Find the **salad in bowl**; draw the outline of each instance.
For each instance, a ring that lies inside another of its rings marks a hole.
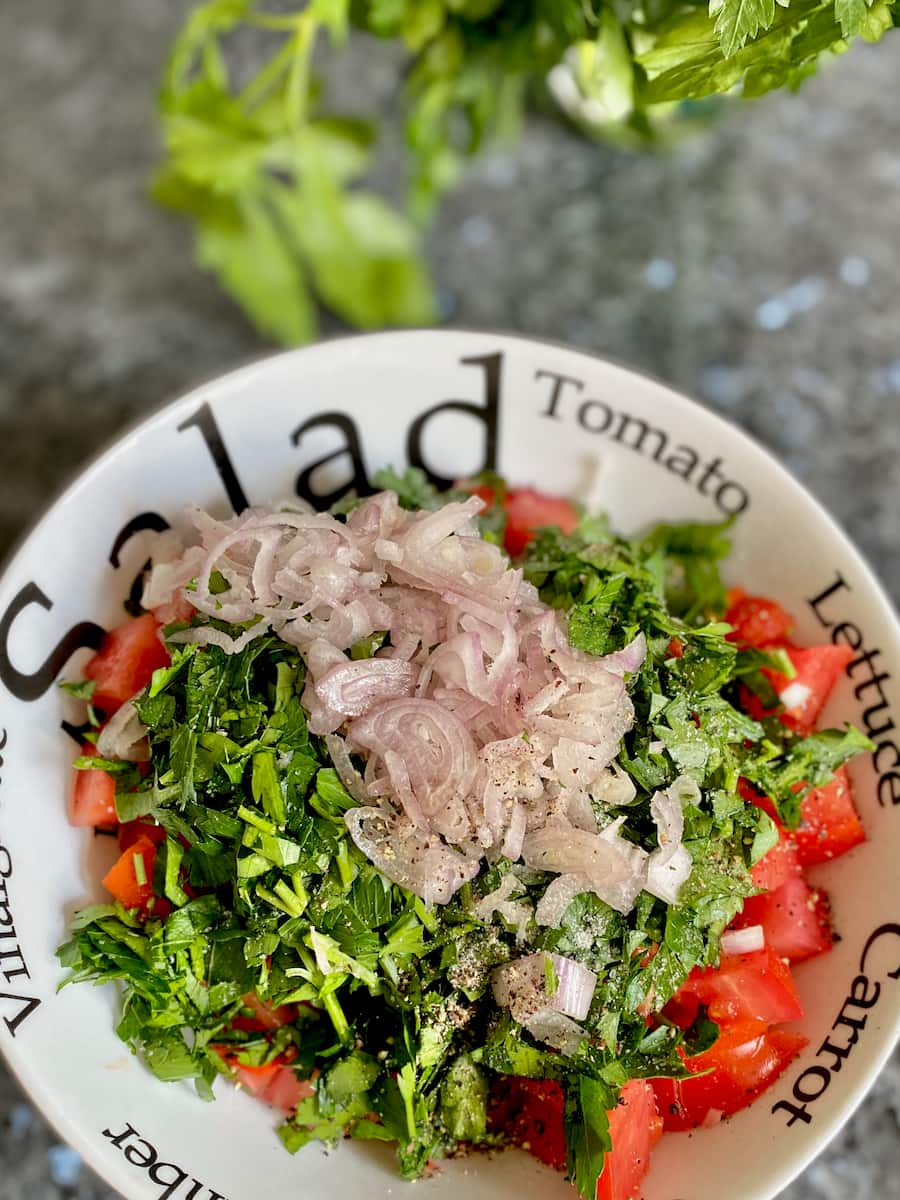
[[[896,877],[891,840],[891,671],[896,630],[863,566],[806,497],[740,436],[649,382],[568,351],[480,336],[419,334],[349,342],[270,360],[174,405],[100,460],[37,529],[4,582],[0,680],[10,694],[8,795],[41,795],[48,829],[39,859],[24,848],[22,811],[0,810],[0,864],[9,923],[4,1021],[10,1062],[64,1132],[125,1195],[183,1200],[267,1200],[289,1187],[387,1194],[422,1176],[436,1198],[464,1174],[474,1197],[571,1195],[617,1200],[719,1196],[733,1172],[735,1137],[761,1147],[734,1196],[768,1198],[800,1169],[856,1101],[890,1048],[896,1025]],[[88,512],[110,547],[111,575],[89,571],[59,532]],[[74,594],[58,601],[25,576],[52,543]],[[260,447],[286,420],[303,462]],[[42,612],[64,623],[51,652],[38,646]],[[602,463],[598,485],[584,469],[588,434]],[[298,414],[292,387],[301,379],[317,401]],[[437,358],[459,336],[466,348],[442,373]],[[456,400],[475,366],[485,390]],[[399,432],[409,467],[389,466]],[[507,380],[518,381],[513,412],[502,401]],[[537,434],[553,431],[551,460]]]

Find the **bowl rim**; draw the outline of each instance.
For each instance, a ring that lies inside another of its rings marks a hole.
[[[72,471],[13,543],[0,563],[0,587],[54,513],[92,479],[107,461],[173,410],[202,398],[209,400],[240,385],[243,379],[296,359],[300,361],[377,344],[440,341],[448,345],[460,337],[475,337],[528,346],[545,346],[608,367],[649,384],[658,399],[689,415],[698,410],[712,427],[754,455],[763,457],[784,488],[813,512],[828,534],[848,556],[877,608],[878,627],[891,634],[889,649],[900,660],[900,617],[876,571],[835,517],[804,483],[795,477],[768,447],[736,423],[649,372],[616,359],[555,339],[507,331],[456,326],[374,331],[330,337],[305,346],[257,354],[222,373],[209,376],[171,398],[159,400],[148,414],[129,421]],[[762,1187],[744,1193],[740,1200],[772,1200],[816,1159],[856,1112],[900,1042],[900,1002],[881,1034],[882,1041],[869,1072],[846,1095],[842,1106],[809,1136],[806,1145],[793,1155],[778,1183],[777,1193]],[[56,1103],[52,1089],[30,1074],[27,1055],[12,1054],[0,1040],[0,1055],[14,1080],[50,1126],[72,1147],[100,1178],[117,1190],[121,1185],[112,1168],[115,1160],[85,1138],[65,1109]],[[138,1197],[138,1185],[121,1193],[128,1200]]]

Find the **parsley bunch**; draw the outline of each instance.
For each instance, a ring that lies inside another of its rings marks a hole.
[[[868,743],[853,729],[798,738],[774,720],[761,725],[737,710],[735,690],[768,660],[726,640],[718,565],[729,546],[723,526],[663,526],[637,541],[615,537],[601,520],[585,520],[573,536],[545,529],[529,549],[523,568],[546,602],[567,611],[572,645],[598,655],[623,647],[641,629],[648,639],[647,659],[628,683],[637,715],[618,757],[638,790],[633,804],[615,812],[595,802],[599,824],[624,815],[623,835],[647,849],[657,845],[650,796],[686,774],[702,789],[684,802],[685,842],[694,866],[674,906],[643,892],[625,916],[590,892],[575,897],[553,929],[529,922],[523,947],[516,927],[499,914],[485,920],[478,905],[515,867],[503,857],[435,909],[383,877],[350,840],[343,814],[355,805],[336,775],[323,740],[309,733],[301,700],[306,668],[296,648],[267,633],[233,656],[214,645],[170,645],[172,665],[157,671],[136,707],[149,732],[150,771],[87,756],[77,766],[116,770],[119,820],[148,819],[164,830],[154,863],[154,891],[172,906],[141,918],[117,904],[91,907],[75,917],[71,939],[58,953],[71,981],[120,981],[124,990],[119,1035],[164,1080],[191,1078],[208,1099],[217,1075],[278,1061],[317,1082],[280,1131],[288,1150],[344,1137],[395,1142],[402,1175],[412,1179],[460,1144],[493,1145],[504,1136],[489,1124],[489,1087],[503,1074],[560,1081],[565,1090],[569,1172],[584,1198],[593,1198],[609,1141],[605,1115],[630,1077],[682,1076],[681,1045],[693,1054],[707,1047],[718,1031],[708,1019],[684,1033],[658,1014],[694,967],[717,962],[719,937],[754,891],[749,868],[778,841],[775,822],[737,793],[740,776],[768,791],[788,824],[799,817],[797,782],[817,783]],[[541,950],[578,960],[599,977],[578,1051],[564,1055],[535,1040],[491,996],[491,974],[502,963]],[[271,1006],[297,1005],[296,1018],[274,1032],[253,1032],[239,1021],[252,994]],[[514,895],[532,910],[553,876],[517,865]],[[390,475],[406,505],[431,507],[438,499],[420,474]],[[354,658],[372,657],[382,638],[354,647]]]
[[[166,157],[152,185],[157,202],[192,218],[197,262],[211,271],[265,337],[291,345],[315,338],[319,303],[359,328],[430,323],[436,316],[435,298],[422,253],[423,228],[441,195],[459,179],[464,162],[491,139],[517,131],[529,94],[548,86],[569,117],[586,131],[634,142],[647,141],[672,115],[678,103],[738,91],[749,98],[782,86],[794,87],[857,35],[873,42],[900,19],[900,0],[711,0],[621,0],[307,0],[286,0],[275,10],[257,0],[208,0],[195,6],[173,44],[158,100]],[[365,117],[330,114],[315,58],[323,42],[339,51],[352,27],[401,46],[406,60],[400,110],[408,151],[408,200],[399,207],[364,186],[376,150],[377,128]]]

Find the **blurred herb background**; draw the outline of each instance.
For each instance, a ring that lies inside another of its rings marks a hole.
[[[532,103],[555,104],[583,134],[635,146],[664,142],[714,111],[710,98],[739,94],[751,99],[783,86],[793,90],[857,38],[875,43],[900,20],[900,0],[626,0],[276,0],[209,0],[194,5],[171,48],[160,91],[159,108],[166,159],[154,178],[153,195],[159,203],[193,220],[197,263],[212,272],[263,335],[286,344],[307,342],[318,333],[317,303],[360,329],[431,323],[439,313],[422,250],[423,235],[443,194],[460,180],[467,161],[498,140],[514,141]],[[327,68],[346,48],[351,27],[371,37],[365,53],[376,55],[375,38],[392,47],[400,86],[392,110],[376,120],[331,107]],[[403,129],[405,196],[398,204],[365,184],[382,143],[382,126]]]
[[[426,237],[414,243],[427,265],[437,319],[450,326],[505,329],[562,340],[642,368],[693,395],[761,440],[825,503],[872,561],[896,601],[900,596],[897,526],[900,488],[900,38],[889,33],[877,46],[862,41],[792,93],[782,89],[758,100],[720,103],[715,114],[692,107],[663,117],[660,152],[639,150],[639,131],[619,122],[615,139],[593,142],[560,116],[541,79],[529,86],[529,116],[517,139],[501,137],[486,147],[432,213]],[[72,472],[126,424],[201,381],[271,349],[210,273],[196,270],[193,223],[172,216],[148,198],[148,181],[167,169],[157,109],[159,82],[174,40],[195,7],[184,0],[3,0],[0,12],[0,550],[6,551]],[[379,127],[379,148],[365,189],[405,214],[410,164],[403,127],[410,56],[398,39],[351,35],[343,48],[331,53],[321,37],[329,112],[363,115]],[[833,1146],[784,1194],[784,1200],[899,1200],[900,1060],[895,1059]],[[45,1124],[0,1064],[0,1200],[116,1200]],[[245,50],[232,46],[234,81],[252,78],[272,50],[271,31],[255,30]],[[318,318],[323,337],[345,332],[348,325],[324,308]]]

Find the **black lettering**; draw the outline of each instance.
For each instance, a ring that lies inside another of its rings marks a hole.
[[[548,379],[553,380],[553,387],[551,393],[549,407],[540,415],[552,419],[558,419],[557,408],[564,384],[572,384],[579,392],[584,389],[583,381],[547,370],[537,370],[535,374],[535,380]]]
[[[9,903],[5,901],[0,904],[0,926],[7,927],[13,927],[13,917]]]
[[[813,1065],[805,1070],[794,1083],[792,1092],[795,1099],[805,1102],[813,1102],[822,1096],[830,1084],[831,1080],[831,1073],[823,1066]],[[816,1092],[810,1092],[803,1083],[808,1077],[819,1081],[821,1085]]]
[[[857,667],[865,663],[869,665],[871,669],[871,676],[875,673],[874,659],[882,654],[879,648],[878,649],[866,650],[856,658],[851,661],[847,667],[847,674],[854,678],[856,666]],[[862,685],[864,688],[872,680],[871,679]],[[857,699],[859,699],[859,693],[857,693]]]
[[[707,483],[712,479],[718,478],[723,483],[725,482],[724,477],[720,474],[719,469],[722,465],[723,461],[721,457],[715,457],[710,463],[706,464],[706,470],[697,483],[697,489],[701,495],[706,496],[708,495],[706,488]]]
[[[114,1135],[110,1129],[103,1130],[101,1135],[113,1142],[111,1143],[118,1148],[122,1147],[123,1142],[127,1140],[130,1136],[138,1136],[137,1131],[128,1123],[125,1129],[121,1134]]]
[[[10,1000],[19,1003],[20,1007],[18,1014],[11,1020],[4,1016],[4,1021],[11,1035],[15,1037],[19,1026],[33,1014],[41,1004],[41,999],[30,997],[25,997],[13,994],[0,992],[0,1000]]]
[[[30,674],[21,672],[12,664],[9,652],[9,639],[13,624],[20,613],[34,603],[50,612],[54,604],[33,581],[25,585],[14,598],[0,620],[0,678],[12,695],[26,702],[35,701],[48,690],[67,661],[76,650],[83,647],[98,648],[106,632],[94,622],[80,622],[67,632],[37,671]]]
[[[170,528],[168,521],[158,513],[146,512],[130,519],[117,535],[110,552],[109,561],[114,568],[118,569],[122,550],[129,540],[138,533],[148,530],[162,532]],[[139,616],[143,610],[141,603],[144,575],[152,565],[152,560],[148,558],[144,563],[130,586],[128,598],[125,603],[126,610],[133,616]]]
[[[318,509],[328,509],[351,490],[362,496],[371,494],[373,490],[369,482],[357,429],[351,418],[337,411],[317,415],[302,423],[291,436],[292,445],[298,446],[304,435],[312,429],[332,425],[343,434],[344,444],[332,453],[326,455],[301,471],[296,480],[295,489],[297,494]],[[317,469],[345,455],[349,456],[352,467],[352,475],[348,482],[331,492],[325,493],[315,491],[312,485],[312,478]]]
[[[850,646],[852,649],[857,650],[861,647],[863,640],[863,635],[857,626],[851,622],[844,622],[838,624],[833,628],[832,635],[832,640],[835,644],[842,642]]]
[[[193,1186],[190,1191],[184,1198],[184,1200],[197,1200],[200,1192],[203,1189],[204,1185],[195,1179],[192,1180]]]
[[[888,704],[879,686],[879,694],[881,698],[879,702],[871,705],[862,712],[862,720],[869,736],[874,739],[894,731],[896,726],[889,712]],[[882,712],[886,713],[886,719],[876,730],[875,725],[875,715]],[[878,675],[872,682],[878,684],[890,677],[884,675]],[[865,688],[858,688],[856,692],[861,692]]]
[[[827,600],[834,594],[841,589],[852,590],[840,573],[838,573],[835,582],[816,596],[807,601],[820,623],[825,628],[829,628],[833,625],[833,621],[826,620],[819,611],[819,606]]]
[[[787,1124],[790,1128],[797,1120],[801,1120],[807,1124],[811,1124],[812,1118],[805,1105],[797,1106],[786,1100],[781,1100],[772,1106],[771,1112],[774,1114],[781,1109],[792,1114]]]
[[[726,481],[717,490],[715,494],[715,501],[718,508],[727,515],[735,516],[746,510],[750,502],[749,495],[743,487],[734,481]],[[737,492],[737,500],[736,504],[725,502],[725,494],[730,490]]]
[[[149,1167],[148,1177],[156,1184],[163,1185],[165,1189],[160,1194],[159,1200],[168,1200],[188,1177],[187,1173],[173,1163],[158,1162]],[[161,1174],[164,1170],[172,1173],[171,1178],[166,1178]]]
[[[11,856],[8,850],[2,845],[0,845],[0,879],[8,879],[12,876],[13,868]]]
[[[900,923],[887,923],[876,928],[867,940],[860,958],[860,970],[865,972],[867,958],[874,944],[883,937],[890,936],[900,938]],[[895,980],[900,979],[900,965],[895,970],[888,972],[888,977]]]
[[[22,965],[14,970],[7,971],[3,971],[4,978],[8,985],[18,978],[22,978],[31,979],[30,973],[20,952],[17,957]],[[0,958],[7,957],[6,955],[0,955]]]
[[[894,741],[885,741],[877,746],[873,753],[873,760],[876,771],[879,772],[888,769],[881,766],[880,761],[881,755],[884,750],[892,750],[894,755],[893,762],[888,765],[892,767],[896,766],[900,767],[900,749]]]
[[[639,453],[644,453],[644,443],[647,437],[651,435],[656,439],[656,447],[651,457],[658,463],[668,447],[668,438],[665,432],[657,427],[650,426],[645,420],[623,413],[618,413],[619,421],[618,428],[612,433],[612,439]],[[633,443],[629,443],[626,439],[626,431],[632,427],[637,430],[637,436]]]
[[[589,433],[600,434],[605,433],[609,428],[614,418],[614,414],[611,408],[604,402],[597,400],[587,400],[578,408],[577,417],[578,424]],[[595,424],[588,420],[588,415],[599,410],[603,417],[603,424]]]
[[[424,470],[431,482],[438,488],[449,488],[454,480],[439,475],[429,469],[423,457],[422,438],[426,423],[438,413],[453,411],[469,414],[485,424],[485,445],[483,463],[479,470],[495,470],[497,463],[497,444],[500,392],[503,357],[502,352],[483,356],[462,359],[462,364],[481,367],[484,371],[485,385],[485,401],[483,405],[461,400],[449,400],[435,406],[416,418],[410,427],[407,438],[407,455],[410,465]]]
[[[224,442],[213,412],[209,404],[205,402],[198,410],[177,427],[179,432],[194,428],[198,429],[212,458],[234,512],[241,513],[248,507],[248,501]]]
[[[690,482],[691,477],[699,462],[699,454],[689,446],[679,445],[663,464],[669,472],[684,479],[685,481]]]
[[[224,1196],[210,1188],[209,1193],[207,1200],[225,1200]]]
[[[878,785],[878,798],[880,806],[885,807],[889,801],[892,807],[900,803],[900,773],[892,771],[880,777]]]
[[[0,939],[16,939],[17,935],[14,926],[13,926],[4,932],[5,931],[0,930]]]
[[[827,1055],[829,1054],[833,1056],[833,1062],[827,1067],[832,1073],[836,1073],[840,1071],[844,1060],[848,1058],[855,1043],[856,1037],[847,1045],[843,1047],[834,1045],[829,1038],[821,1045],[817,1051],[817,1056]]]
[[[138,533],[150,530],[157,532],[164,532],[170,528],[168,521],[158,513],[145,511],[127,522],[117,534],[109,555],[109,563],[118,570],[121,560],[121,552],[129,540]]]
[[[858,1040],[858,1034],[865,1028],[867,1021],[867,1016],[856,1018],[848,1015],[846,1012],[848,1005],[852,1005],[853,1001],[847,999],[840,1011],[838,1016],[832,1026],[832,1030],[840,1026],[845,1026],[851,1030],[850,1044],[855,1044]]]
[[[124,1156],[129,1163],[145,1169],[156,1163],[158,1156],[156,1149],[146,1140],[141,1138],[138,1142],[125,1148]],[[139,1151],[139,1146],[146,1146],[146,1152]]]

